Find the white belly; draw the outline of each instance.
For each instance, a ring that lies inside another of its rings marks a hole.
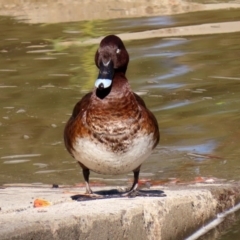
[[[151,154],[153,145],[153,134],[146,135],[136,136],[129,147],[127,151],[123,152],[112,152],[106,147],[102,143],[90,141],[90,139],[85,138],[81,138],[77,139],[74,145],[74,149],[73,154],[76,160],[77,160],[83,164],[88,168],[93,171],[97,173],[114,175],[119,174],[126,173],[135,169],[142,164],[145,159]]]

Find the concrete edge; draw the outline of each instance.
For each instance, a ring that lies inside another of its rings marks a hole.
[[[182,0],[141,1],[131,0],[122,0],[120,6],[113,1],[109,0],[104,1],[98,0],[93,1],[87,0],[82,1],[58,0],[54,1],[54,2],[46,0],[36,1],[31,0],[19,1],[9,0],[8,4],[0,3],[0,15],[14,16],[18,19],[28,23],[55,23],[64,22],[85,21],[123,18],[150,17],[177,14],[200,11],[236,9],[240,7],[239,2],[233,3],[221,3],[203,4],[190,1]]]
[[[41,239],[146,239],[184,239],[198,229],[216,217],[217,214],[226,210],[236,205],[240,200],[240,184],[231,184],[207,185],[199,184],[201,185],[170,187],[163,188],[167,197],[144,197],[98,200],[81,202],[71,201],[70,196],[79,189],[72,188],[70,189],[16,188],[11,188],[1,189],[0,194],[6,198],[15,194],[26,206],[17,211],[4,212],[4,201],[0,201],[2,211],[0,221],[1,228],[0,235],[0,239],[16,240]],[[40,196],[44,197],[48,200],[52,200],[53,205],[45,208],[33,208],[29,203],[33,199]],[[9,204],[14,201],[9,198]]]

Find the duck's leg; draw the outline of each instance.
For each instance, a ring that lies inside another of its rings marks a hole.
[[[84,167],[83,169],[82,167],[82,172],[84,177],[86,188],[86,194],[92,194],[93,193],[89,185],[89,180],[90,170],[89,169]]]
[[[138,183],[140,170],[140,167],[138,167],[138,169],[133,171],[134,175],[134,179],[133,184],[130,190],[128,191],[131,192],[136,191],[138,187]]]
[[[90,171],[86,166],[79,162],[78,162],[81,168],[82,168],[82,172],[84,177],[86,187],[86,191],[84,195],[83,193],[83,196],[91,198],[102,198],[102,196],[94,193],[93,192],[90,187],[89,185],[89,181]]]
[[[139,167],[134,170],[133,171],[134,175],[134,179],[133,184],[129,191],[125,192],[127,193],[122,194],[122,196],[131,196],[133,192],[134,193],[137,193],[138,184],[139,176],[141,165]]]
[[[102,196],[95,194],[94,194],[89,185],[89,179],[90,171],[86,166],[79,162],[78,163],[82,169],[82,172],[84,177],[86,188],[86,192],[82,194],[78,194],[70,197],[73,198],[71,199],[78,201],[83,201],[96,198],[101,198]]]

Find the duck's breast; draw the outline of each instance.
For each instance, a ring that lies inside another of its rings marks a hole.
[[[149,156],[156,145],[159,139],[157,122],[153,115],[147,110],[143,101],[130,91],[122,91],[122,87],[118,94],[114,94],[114,90],[103,100],[98,98],[94,93],[89,97],[88,102],[82,109],[81,114],[78,114],[71,125],[74,134],[72,144],[71,153],[75,159],[83,164],[92,171],[103,174],[122,174],[133,170],[140,166],[143,162]]]
[[[98,141],[91,138],[78,138],[73,146],[74,148],[73,154],[75,158],[91,170],[98,173],[105,174],[120,174],[128,172],[133,170],[143,163],[144,160],[150,155],[152,151],[153,141],[153,133],[142,135],[139,131],[133,139],[129,140],[128,139],[124,140],[125,144],[128,145],[123,151],[123,145],[119,141],[119,151],[112,151],[112,144],[115,149],[117,145],[110,142],[104,143]],[[115,143],[118,141],[115,138]]]

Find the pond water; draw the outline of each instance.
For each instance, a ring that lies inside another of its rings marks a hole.
[[[238,211],[233,217],[232,215],[232,220],[229,225],[234,225],[230,228],[227,228],[227,230],[224,230],[216,240],[236,240],[240,239],[240,212]]]
[[[1,34],[0,39],[0,184],[11,183],[42,183],[75,184],[83,181],[81,170],[65,149],[63,141],[63,130],[74,105],[84,94],[92,89],[98,72],[92,60],[98,45],[61,47],[60,42],[96,37],[114,33],[134,32],[165,27],[214,22],[240,20],[240,10],[227,10],[184,14],[174,16],[111,20],[107,21],[92,21],[56,24],[28,24],[9,17],[0,17]],[[148,107],[154,112],[160,126],[161,140],[154,152],[142,166],[140,177],[162,182],[177,179],[181,181],[192,181],[198,177],[205,177],[230,180],[240,180],[239,148],[240,128],[240,47],[239,43],[240,33],[233,33],[179,38],[158,38],[142,40],[124,41],[131,57],[127,75],[133,90],[142,96]],[[105,176],[91,173],[91,182],[100,182],[107,185],[126,185],[132,178],[132,173],[118,176]],[[236,227],[224,235],[220,239],[240,239],[233,236],[240,233]]]
[[[240,211],[238,211],[234,213],[227,216],[223,222],[219,224],[219,225],[202,236],[197,239],[200,240],[239,240],[240,238]]]
[[[191,13],[173,16],[101,21],[92,21],[57,24],[28,24],[9,17],[0,17],[1,35],[0,40],[0,183],[30,183],[37,182],[46,183],[73,184],[84,181],[78,166],[65,149],[63,141],[63,130],[74,105],[84,94],[92,89],[97,75],[97,70],[94,64],[93,57],[98,45],[61,47],[58,42],[102,36],[113,33],[133,32],[164,27],[224,21],[240,20],[240,10]],[[124,41],[131,57],[127,75],[133,90],[141,95],[148,106],[156,116],[161,130],[161,140],[153,154],[142,166],[141,177],[164,181],[173,178],[183,181],[190,181],[199,176],[232,180],[240,180],[239,149],[240,125],[240,57],[239,33],[176,38],[158,38],[142,40]],[[119,176],[105,176],[92,173],[90,179],[113,185],[125,185],[132,178],[131,173]]]

